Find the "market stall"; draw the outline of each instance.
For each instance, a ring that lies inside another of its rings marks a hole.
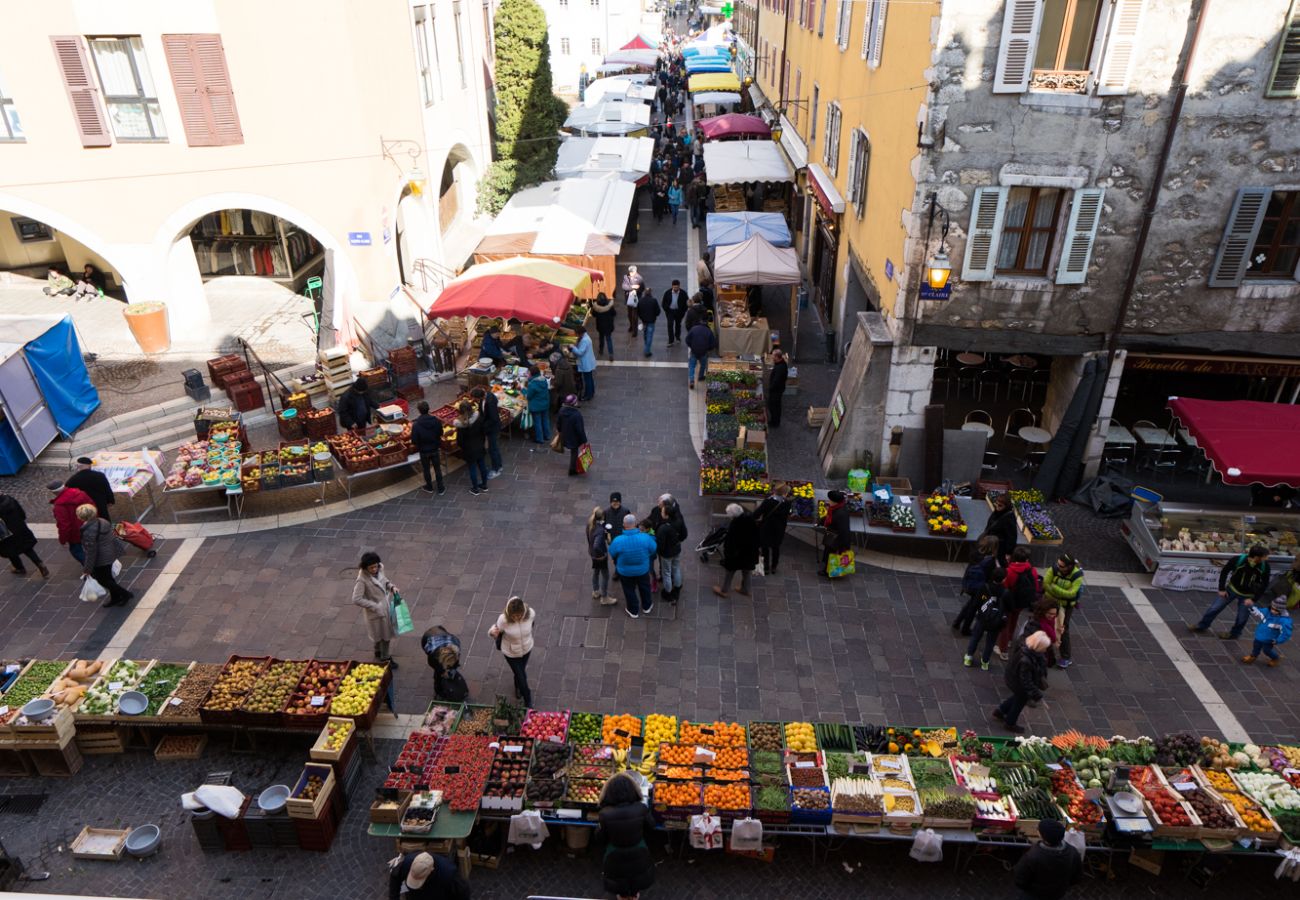
[[[748,140],[744,141],[707,142],[704,146],[704,153],[707,181],[710,186],[739,184],[748,182],[769,183],[789,183],[794,181],[794,175],[776,143],[769,140]]]
[[[688,75],[693,75],[699,73],[726,73],[732,71],[732,60],[726,56],[712,56],[698,55],[685,59],[685,65]]]
[[[130,507],[130,517],[137,522],[143,520],[155,507],[157,502],[153,490],[153,484],[163,482],[162,468],[164,456],[162,451],[143,450],[139,451],[119,451],[99,450],[92,457],[93,468],[105,475],[115,496],[126,501],[124,505]],[[143,509],[138,508],[136,498],[143,493],[147,499],[147,503]]]
[[[606,98],[593,105],[576,107],[570,112],[563,125],[567,131],[580,136],[613,136],[642,137],[648,134],[650,122],[650,105],[639,100],[633,102]]]
[[[742,100],[740,93],[728,91],[700,91],[690,95],[690,100],[696,112],[696,116],[721,114],[729,109],[739,106]]]
[[[1168,406],[1177,421],[1184,425],[1194,447],[1202,451],[1224,484],[1237,485],[1255,484],[1300,486],[1300,455],[1293,450],[1295,435],[1300,433],[1300,406],[1247,400],[1217,401],[1175,397],[1169,399]]]
[[[688,89],[691,94],[702,92],[732,92],[739,94],[741,88],[739,78],[732,72],[705,72],[691,75],[688,80]]]
[[[775,212],[751,212],[742,210],[733,212],[711,212],[706,215],[706,229],[709,248],[740,243],[756,235],[761,235],[774,247],[788,247],[792,245],[791,233],[783,215]]]
[[[38,456],[58,435],[72,435],[99,406],[99,396],[89,377],[71,316],[0,316],[0,475],[13,475]]]
[[[606,101],[645,103],[653,101],[656,95],[656,86],[646,83],[649,75],[616,75],[591,81],[583,91],[582,106],[592,107]]]
[[[617,283],[615,267],[629,220],[636,189],[630,182],[614,179],[569,178],[561,181],[549,182],[516,193],[494,220],[474,252],[473,259],[476,264],[523,256],[544,259],[600,272],[604,281],[601,286],[585,285],[576,296],[590,300],[599,291]]]
[[[621,49],[605,55],[603,67],[619,65],[653,71],[660,55],[657,49]]]
[[[797,323],[796,289],[801,279],[797,255],[793,249],[775,247],[759,233],[740,243],[716,248],[713,266],[714,281],[719,285],[718,298],[719,351],[760,357],[769,350],[770,332],[766,318],[750,319],[744,291],[736,292],[729,286],[789,286],[791,323]]]
[[[560,143],[555,170],[556,177],[562,180],[572,178],[606,179],[612,174],[625,181],[638,184],[648,178],[653,156],[654,141],[647,137],[571,137]]]
[[[714,140],[734,138],[770,138],[771,128],[760,118],[756,116],[732,113],[708,118],[698,121],[697,126],[703,133],[706,140]]]

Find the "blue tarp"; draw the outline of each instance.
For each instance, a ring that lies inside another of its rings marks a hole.
[[[698,56],[685,59],[685,66],[688,72],[694,72],[699,71],[716,66],[723,66],[726,70],[730,70],[732,62],[729,57],[717,56]]]
[[[100,405],[100,399],[87,371],[71,317],[67,314],[42,335],[26,344],[25,354],[56,424],[61,432],[70,437]]]
[[[759,233],[774,247],[790,247],[792,242],[788,227],[781,213],[759,212],[708,213],[706,220],[706,227],[709,247],[726,246],[740,243]]]

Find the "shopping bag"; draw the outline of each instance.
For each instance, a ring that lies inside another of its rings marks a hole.
[[[80,594],[81,601],[86,602],[98,602],[108,595],[108,591],[100,585],[98,581],[87,574],[83,579]]]
[[[151,550],[156,539],[144,526],[137,522],[121,521],[114,525],[114,532],[118,538],[144,551]]]
[[[508,841],[512,844],[532,844],[536,850],[550,834],[539,812],[535,810],[527,810],[511,816],[508,834]]]
[[[550,441],[550,449],[557,453],[564,453],[565,451],[560,433],[557,431]]]
[[[928,862],[940,862],[943,856],[942,847],[942,837],[935,833],[933,829],[925,829],[917,832],[909,856],[917,861]]]
[[[766,573],[763,561],[760,559],[753,571],[754,576],[764,577]]]
[[[744,818],[734,822],[732,827],[730,845],[730,850],[737,852],[758,852],[762,850],[763,832],[761,821],[751,818]]]
[[[827,575],[832,578],[844,577],[855,573],[855,552],[851,549],[840,553],[830,552],[827,563]]]
[[[112,575],[115,580],[119,578],[122,570],[121,564],[119,560],[114,560],[111,569]]]
[[[533,422],[531,413],[526,407],[519,417],[519,424],[521,429],[526,430],[532,428]]]
[[[399,593],[394,592],[391,601],[391,616],[396,634],[405,634],[413,631],[413,623],[409,608]]]
[[[579,449],[577,464],[577,468],[578,472],[583,473],[588,472],[594,463],[594,453],[591,447],[590,443],[584,443]]]
[[[1069,828],[1064,837],[1064,844],[1074,848],[1078,853],[1081,861],[1083,860],[1086,852],[1086,838],[1083,833],[1073,828]]]
[[[690,843],[692,848],[705,850],[722,849],[723,845],[723,836],[720,817],[705,814],[691,816],[690,824]]]

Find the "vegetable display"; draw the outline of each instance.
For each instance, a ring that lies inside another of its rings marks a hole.
[[[162,706],[186,675],[189,669],[188,665],[170,664],[157,664],[148,673],[143,682],[139,685],[138,690],[148,698],[148,705],[143,715],[158,716]]]

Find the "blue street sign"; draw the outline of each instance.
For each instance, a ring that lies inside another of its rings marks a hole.
[[[370,232],[349,232],[348,235],[349,244],[355,246],[370,246],[372,243]]]
[[[951,283],[940,289],[935,289],[931,287],[926,283],[922,283],[919,290],[919,300],[929,300],[944,301],[949,300],[952,288]]]

